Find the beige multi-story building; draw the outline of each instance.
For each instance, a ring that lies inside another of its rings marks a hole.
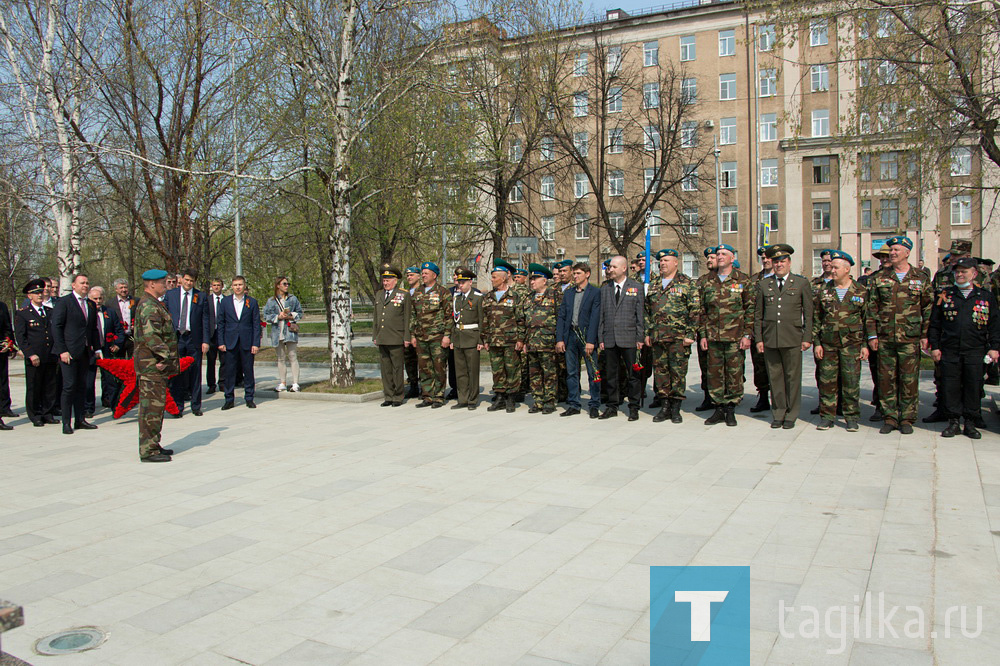
[[[669,65],[679,72],[680,91],[693,103],[681,139],[705,147],[698,180],[693,177],[681,186],[692,191],[683,209],[650,207],[665,224],[653,227],[653,251],[670,246],[683,251],[683,271],[694,275],[704,269],[700,248],[722,242],[735,246],[745,271],[757,270],[756,249],[762,243],[786,242],[794,246],[793,270],[808,275],[819,274],[819,251],[839,247],[856,257],[858,272],[871,261],[871,252],[891,236],[903,232],[913,240],[912,264],[921,259],[933,271],[953,238],[971,238],[976,256],[1000,257],[1000,232],[992,206],[984,205],[983,188],[973,187],[985,165],[973,141],[954,150],[951,167],[936,186],[918,196],[899,195],[898,179],[914,166],[905,150],[888,138],[850,144],[838,138],[839,124],[852,117],[850,92],[855,87],[856,65],[836,63],[837,39],[852,38],[821,19],[803,26],[795,42],[777,45],[774,28],[763,15],[747,14],[743,3],[723,1],[638,12],[608,11],[605,19],[561,31],[562,49],[582,55],[566,59],[570,66],[595,66],[594,55],[584,56],[598,42],[604,46],[601,58],[619,58],[641,81],[658,81],[656,70]],[[515,224],[510,234],[538,234],[540,253],[528,259],[549,262],[567,258],[595,263],[616,253],[592,201],[594,194],[578,182],[581,176],[566,168],[548,175],[544,169],[533,172],[532,181],[512,196],[510,208],[529,222],[529,230]],[[648,170],[639,151],[622,151],[607,160],[606,207],[612,227],[630,214],[627,195],[620,199],[623,209],[614,210],[615,193],[648,186]],[[591,137],[591,150],[616,151],[600,100],[588,99],[590,107],[572,109],[580,131]],[[632,90],[607,104],[646,109],[650,88]],[[642,250],[643,234],[630,246],[632,256]],[[567,96],[568,104],[581,105],[577,97]]]

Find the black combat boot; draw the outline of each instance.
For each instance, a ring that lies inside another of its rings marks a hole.
[[[515,397],[510,394],[506,394],[506,413],[511,413],[515,412],[516,408],[516,404]]]
[[[950,419],[949,424],[942,433],[941,437],[949,438],[953,437],[960,433],[961,429],[958,419]]]
[[[709,392],[706,390],[704,390],[704,400],[700,405],[695,408],[695,411],[706,411],[717,407],[712,401],[709,396]]]
[[[726,425],[732,427],[738,425],[734,413],[735,407],[734,403],[726,406],[725,413],[725,421]]]
[[[672,404],[671,415],[671,423],[682,423],[683,419],[680,413],[680,407],[683,400],[675,398],[671,400]]]
[[[757,402],[749,411],[752,413],[758,413],[770,410],[769,395],[769,391],[763,391],[759,393],[759,398]]]
[[[707,419],[704,421],[705,425],[714,425],[723,422],[726,418],[726,410],[724,406],[718,405],[715,409],[714,413]]]
[[[495,397],[491,405],[487,409],[487,411],[492,412],[498,411],[505,408],[506,400],[504,394],[498,392]]]

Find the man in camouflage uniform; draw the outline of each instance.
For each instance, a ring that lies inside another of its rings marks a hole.
[[[851,432],[857,431],[860,414],[859,399],[861,361],[868,358],[868,349],[865,339],[874,326],[868,317],[869,295],[866,287],[852,280],[850,271],[854,264],[853,258],[845,252],[837,250],[831,252],[832,280],[820,288],[815,300],[813,324],[814,353],[818,366],[821,422],[816,429],[825,430],[832,428],[836,419],[838,379],[841,388],[842,408],[846,422],[846,429]]]
[[[693,280],[685,274],[678,272],[679,253],[672,248],[658,251],[655,256],[659,263],[659,279],[651,283],[646,298],[645,310],[646,324],[646,345],[652,349],[654,384],[662,404],[660,411],[653,417],[653,422],[661,422],[669,418],[674,423],[681,423],[680,406],[685,396],[687,372],[692,345],[696,338],[701,307],[699,291]]]
[[[926,277],[907,261],[913,242],[907,236],[895,236],[887,240],[890,254],[891,267],[875,276],[870,282],[870,312],[875,324],[875,333],[869,338],[869,347],[879,352],[879,366],[880,396],[885,419],[880,433],[887,434],[898,428],[902,434],[913,434],[912,423],[917,419],[920,352],[921,347],[928,349],[927,334],[933,298],[931,286]]]
[[[735,248],[724,243],[716,248],[716,272],[698,285],[702,309],[699,325],[702,339],[699,346],[708,353],[707,379],[711,399],[716,405],[715,412],[704,422],[707,426],[725,421],[728,426],[736,426],[734,411],[743,396],[743,376],[746,350],[750,347],[754,312],[753,292],[748,275],[733,267]]]
[[[449,335],[452,328],[452,296],[450,290],[438,283],[439,268],[434,262],[424,262],[421,266],[421,278],[424,286],[416,289],[412,299],[411,344],[417,345],[420,382],[423,400],[417,404],[418,408],[425,407],[440,408],[444,403],[444,387],[447,380],[447,356],[451,341]]]
[[[873,384],[872,401],[875,411],[869,420],[873,422],[880,422],[884,420],[884,416],[881,405],[879,390],[878,352],[869,348],[868,365]],[[871,289],[874,277],[882,271],[888,270],[891,265],[888,250],[884,247],[872,253],[873,259],[879,263],[871,273],[858,279],[859,284],[869,290],[869,304],[871,297]],[[870,306],[868,315],[871,319]]]
[[[825,249],[820,252],[822,274],[811,279],[810,283],[814,296],[817,296],[832,279],[832,249]],[[819,385],[819,364],[817,360],[814,370],[814,375],[817,385]],[[838,398],[837,415],[841,414],[842,410],[840,405],[841,400],[838,387]],[[820,414],[820,407],[817,403],[817,406],[811,410],[811,414]]]
[[[696,341],[701,380],[701,385],[704,395],[703,402],[694,411],[706,411],[715,407],[710,397],[707,378],[708,368],[708,355],[706,350],[702,348],[700,329]],[[705,283],[716,276],[717,268],[716,247],[709,247],[704,249],[703,253],[706,259],[706,273],[697,278],[696,285],[700,293]]]
[[[134,351],[133,358],[139,393],[138,421],[139,433],[139,453],[141,462],[169,462],[174,451],[160,447],[161,432],[169,377],[180,372],[177,339],[169,310],[161,300],[167,290],[167,272],[153,269],[145,272],[142,276],[145,290],[133,313]]]
[[[528,368],[527,354],[522,348],[515,353],[518,359],[519,375],[519,389],[515,394],[515,401],[519,402],[525,400],[525,394],[530,393],[530,378]],[[529,278],[527,270],[518,268],[514,272],[512,276],[513,283],[512,287],[514,295],[521,302],[531,297],[533,293],[528,284]]]
[[[529,279],[533,292],[532,296],[521,303],[521,318],[524,323],[524,345],[527,355],[532,394],[534,402],[528,413],[537,413],[552,414],[555,410],[556,373],[557,369],[555,356],[556,334],[558,311],[560,301],[558,288],[547,285],[552,276],[552,272],[543,265],[532,263],[529,267]]]
[[[491,274],[492,289],[483,299],[483,323],[482,338],[485,348],[490,354],[494,395],[493,403],[486,411],[498,411],[505,408],[509,414],[516,410],[515,394],[520,391],[521,375],[519,352],[523,344],[523,323],[520,319],[519,300],[511,278],[516,269],[503,259],[497,259]]]
[[[756,344],[752,344],[750,352],[753,369],[753,381],[758,394],[758,401],[749,411],[754,414],[771,409],[768,396],[770,389],[766,365],[763,352],[758,351]],[[759,247],[756,252],[761,262],[761,270],[751,278],[751,285],[754,290],[755,300],[761,280],[773,274],[771,260],[765,253],[765,247]],[[757,342],[752,339],[752,343]]]

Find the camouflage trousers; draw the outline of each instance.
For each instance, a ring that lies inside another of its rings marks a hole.
[[[769,390],[769,382],[766,365],[763,352],[758,352],[756,348],[756,344],[752,344],[750,353],[753,369],[753,379],[754,385],[758,393],[763,393]]]
[[[836,420],[839,381],[842,412],[846,420],[858,420],[860,413],[860,379],[861,365],[860,356],[861,348],[859,344],[842,348],[823,347],[824,355],[822,360],[817,361],[817,380],[819,392],[819,406],[821,419],[832,421]]]
[[[501,347],[492,345],[489,350],[493,381],[493,390],[495,394],[501,394],[505,395],[519,392],[521,378],[519,357],[513,345]]]
[[[140,458],[146,458],[159,452],[162,424],[166,403],[167,379],[139,377],[138,381],[139,395],[138,418],[139,440],[139,452]]]
[[[653,343],[652,347],[654,387],[657,395],[663,398],[669,398],[684,399],[686,389],[686,378],[691,351],[689,346],[679,340]]]
[[[880,399],[886,423],[898,426],[904,423],[911,424],[917,420],[920,352],[918,342],[879,342],[879,387]]]
[[[556,353],[549,351],[529,351],[527,355],[531,389],[535,405],[543,408],[555,406],[557,385],[557,368]]]
[[[418,365],[419,378],[421,389],[421,395],[424,400],[436,403],[444,403],[444,388],[447,377],[447,366],[448,350],[442,347],[440,336],[431,339],[417,341]]]
[[[708,344],[707,361],[707,378],[710,397],[716,405],[738,404],[742,400],[744,389],[744,376],[745,352],[739,348],[739,342],[713,341],[709,340]]]

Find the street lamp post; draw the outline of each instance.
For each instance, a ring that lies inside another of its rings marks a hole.
[[[720,164],[719,160],[720,154],[720,150],[718,146],[718,139],[716,135],[713,135],[713,143],[714,147],[713,152],[715,160],[715,174],[716,178],[715,182],[716,196],[717,237],[717,245],[722,245],[721,216],[720,179]]]

